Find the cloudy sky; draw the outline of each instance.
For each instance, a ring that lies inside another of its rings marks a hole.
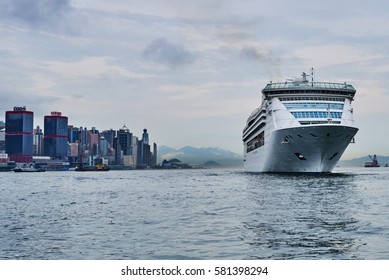
[[[242,154],[241,133],[248,115],[260,104],[260,90],[270,81],[282,81],[296,77],[314,67],[316,81],[346,82],[353,84],[357,91],[354,108],[357,125],[360,129],[356,138],[357,143],[350,145],[343,159],[375,153],[389,155],[389,128],[386,124],[389,120],[389,6],[388,1],[330,0],[291,1],[287,0],[198,0],[194,1],[176,0],[0,0],[0,120],[4,120],[4,112],[18,105],[35,112],[35,125],[43,125],[43,116],[53,111],[60,111],[69,118],[69,123],[78,126],[95,127],[100,130],[128,126],[135,135],[141,136],[143,128],[148,128],[151,142],[174,147],[189,145],[200,147],[220,147]]]

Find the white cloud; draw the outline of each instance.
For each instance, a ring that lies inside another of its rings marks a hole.
[[[362,63],[369,60],[374,59],[378,57],[375,53],[369,53],[369,50],[359,48],[351,44],[334,44],[330,42],[328,44],[322,45],[312,45],[299,48],[294,50],[291,54],[292,56],[304,58],[307,62],[317,67],[324,67],[342,64],[351,63]]]
[[[51,61],[47,61],[43,63],[47,69],[62,76],[62,78],[75,79],[99,78],[100,76],[108,74],[111,75],[117,75],[132,79],[143,79],[151,77],[151,75],[145,74],[139,74],[131,71],[123,67],[110,63],[114,59],[110,57],[86,57],[76,62]]]

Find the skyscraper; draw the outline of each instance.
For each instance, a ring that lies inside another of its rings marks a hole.
[[[152,160],[152,164],[150,165],[154,166],[157,166],[157,144],[155,143],[153,143],[153,151]]]
[[[115,157],[114,164],[117,165],[121,165],[123,163],[122,156],[122,151],[118,137],[115,137],[113,141],[113,147],[115,151]]]
[[[88,131],[88,141],[89,141],[88,145],[89,149],[89,153],[93,156],[100,155],[100,135],[98,129],[97,131],[95,127],[92,127],[92,129]]]
[[[76,128],[72,125],[68,125],[68,142],[71,143],[75,143],[77,139],[77,134],[78,128]]]
[[[33,148],[33,111],[27,111],[25,106],[22,107],[14,107],[13,111],[6,111],[5,140],[6,152],[9,156],[10,160],[18,162],[32,162]]]
[[[124,124],[123,128],[118,130],[117,135],[120,146],[123,152],[123,155],[132,155],[132,133],[130,133],[130,131]]]
[[[144,128],[142,136],[142,140],[138,141],[138,151],[137,164],[138,168],[144,168],[148,166],[153,166],[152,159],[152,155],[149,143],[149,136],[146,128],[145,130]]]
[[[112,147],[113,147],[114,139],[116,135],[116,131],[112,129],[108,130],[106,130],[101,133],[102,137],[103,135],[109,145]]]
[[[145,130],[144,128],[142,136],[142,140],[144,144],[149,144],[149,136],[146,128]]]
[[[44,151],[43,150],[43,133],[42,129],[38,126],[33,130],[33,155],[38,156],[42,156]]]
[[[0,121],[0,155],[4,153],[5,153],[5,123],[2,121]]]
[[[51,112],[51,116],[44,116],[44,154],[51,157],[60,158],[67,156],[67,152],[68,148],[67,146],[68,130],[68,118],[64,116],[63,117],[61,112]]]

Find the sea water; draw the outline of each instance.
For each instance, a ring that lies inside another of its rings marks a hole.
[[[206,169],[180,170],[144,170],[97,172],[84,172],[0,173],[0,259],[53,260],[83,259],[104,260],[118,259],[161,260],[253,259],[389,259],[389,168],[370,168],[335,169],[331,175],[251,174],[238,170]]]

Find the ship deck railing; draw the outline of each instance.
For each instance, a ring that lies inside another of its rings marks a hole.
[[[351,85],[346,83],[342,83],[320,82],[292,82],[286,81],[288,82],[280,83],[271,83],[267,84],[263,91],[267,91],[285,89],[316,89],[337,90],[354,91],[355,93],[355,88]]]

